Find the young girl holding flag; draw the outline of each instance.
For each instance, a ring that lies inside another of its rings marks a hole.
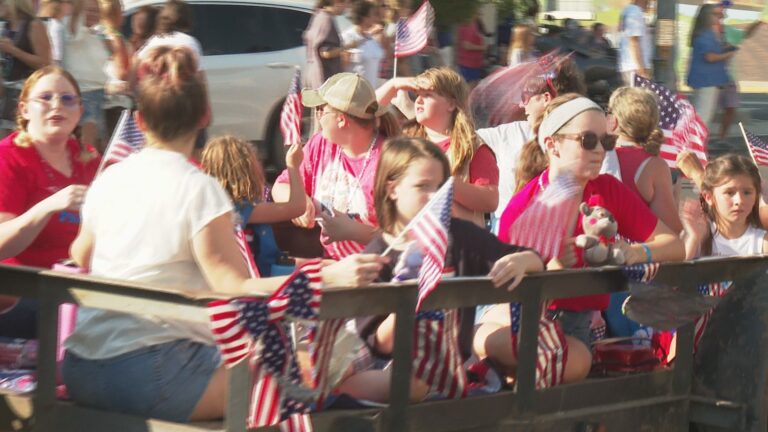
[[[415,278],[422,264],[420,251],[410,239],[422,211],[445,182],[451,180],[449,161],[440,147],[421,138],[397,138],[387,142],[378,165],[374,188],[375,208],[382,232],[367,246],[366,253],[385,254],[389,259],[379,276],[380,281],[399,281]],[[526,273],[543,270],[543,263],[539,255],[528,249],[503,243],[487,231],[465,220],[451,218],[448,227],[439,227],[447,232],[448,243],[445,254],[443,275],[449,272],[457,276],[489,276],[497,287],[513,288],[518,285]],[[389,399],[389,370],[382,370],[382,366],[388,362],[394,346],[394,315],[362,318],[357,320],[358,333],[365,343],[362,361],[356,361],[346,379],[342,380],[337,392],[349,394],[355,398],[383,402]],[[414,379],[411,396],[415,400],[422,400],[430,389],[424,382]],[[465,356],[469,354],[472,335],[462,331],[459,335],[459,350]]]
[[[415,78],[396,78],[389,81],[376,91],[380,105],[387,105],[399,90],[415,91],[417,95],[415,102],[415,123],[404,128],[404,134],[411,136],[425,138],[439,146],[449,157],[451,174],[454,178],[454,216],[471,221],[484,227],[484,214],[495,211],[498,203],[498,190],[499,172],[493,151],[476,136],[474,124],[467,106],[468,91],[467,84],[461,76],[450,68],[431,68]]]

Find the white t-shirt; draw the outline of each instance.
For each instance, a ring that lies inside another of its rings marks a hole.
[[[376,39],[368,37],[360,33],[357,28],[353,26],[342,33],[341,37],[344,45],[362,41],[357,48],[349,50],[350,54],[350,60],[347,69],[350,72],[355,72],[362,76],[375,88],[378,86],[380,65],[385,53],[383,49]]]
[[[494,212],[496,219],[500,219],[503,212],[514,193],[516,170],[520,153],[524,145],[533,138],[533,133],[527,121],[517,121],[490,128],[478,129],[477,133],[495,154],[499,173],[499,204],[497,210]]]
[[[624,72],[637,70],[643,68],[651,68],[652,64],[652,41],[647,27],[642,9],[636,5],[628,5],[621,13],[619,27],[620,36],[619,45],[619,71]],[[630,37],[640,37],[640,44],[642,51],[642,58],[645,64],[641,66],[636,64],[633,56],[631,55],[629,45]]]
[[[201,60],[203,53],[201,45],[197,39],[185,33],[179,32],[172,32],[172,33],[161,35],[155,35],[149,38],[145,44],[140,48],[136,55],[138,59],[143,59],[150,50],[156,47],[161,46],[186,47],[192,51],[198,63],[198,68],[202,70]]]
[[[146,149],[109,168],[92,183],[81,211],[83,224],[94,234],[94,247],[91,265],[92,275],[197,291],[208,290],[208,285],[193,255],[192,240],[197,233],[215,218],[233,210],[231,200],[218,182],[195,167],[181,153],[151,148]],[[93,359],[109,358],[144,347],[181,339],[187,339],[212,345],[214,341],[207,325],[168,320],[146,315],[138,316],[82,307],[78,314],[77,328],[65,345],[79,357]]]
[[[55,64],[59,65],[63,64],[64,57],[65,29],[64,24],[59,19],[53,18],[48,18],[44,20],[50,41],[51,53],[51,57]]]
[[[726,239],[718,232],[714,224],[712,224],[713,237],[712,244],[712,256],[743,256],[760,255],[764,253],[763,248],[763,242],[766,234],[766,230],[752,226],[749,226],[742,236],[734,239]]]

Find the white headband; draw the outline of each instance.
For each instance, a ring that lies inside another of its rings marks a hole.
[[[540,147],[546,154],[546,148],[544,142],[545,137],[551,136],[569,121],[582,112],[589,110],[598,110],[602,112],[602,108],[591,100],[585,97],[579,97],[563,104],[551,111],[543,120],[539,128],[537,141]]]

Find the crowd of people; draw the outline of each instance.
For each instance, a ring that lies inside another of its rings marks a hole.
[[[169,287],[247,296],[272,294],[287,277],[269,276],[268,262],[259,268],[262,278],[250,274],[233,233],[249,225],[289,221],[299,229],[320,228],[323,264],[321,273],[324,286],[353,287],[404,279],[405,260],[415,245],[403,231],[446,181],[453,179],[453,200],[446,265],[458,276],[488,276],[496,287],[512,290],[527,273],[587,266],[574,238],[586,230],[576,215],[560,250],[550,256],[511,241],[511,228],[554,182],[567,177],[577,185],[579,202],[598,199],[617,221],[619,238],[615,243],[627,264],[680,261],[700,257],[762,254],[766,251],[768,216],[756,165],[747,158],[728,154],[702,167],[694,155],[684,152],[678,158],[679,170],[699,185],[702,200],[680,204],[673,192],[672,173],[660,156],[659,104],[653,92],[625,86],[612,93],[607,112],[585,96],[584,79],[571,61],[559,63],[551,74],[531,77],[524,85],[525,120],[477,130],[467,106],[469,85],[464,75],[448,67],[430,68],[415,76],[390,79],[378,86],[368,66],[387,49],[373,46],[374,36],[387,34],[374,21],[374,5],[361,0],[353,6],[355,27],[338,36],[332,17],[344,3],[322,0],[306,34],[310,70],[301,103],[314,110],[318,130],[305,143],[289,142],[284,171],[269,189],[254,147],[235,136],[204,138],[211,114],[199,43],[188,34],[192,24],[184,2],[169,0],[157,16],[161,32],[149,36],[154,10],[146,8],[134,15],[135,40],[123,40],[118,30],[121,19],[115,1],[99,0],[99,13],[111,48],[110,83],[132,95],[135,122],[148,142],[142,150],[96,175],[101,161],[96,149],[72,135],[89,110],[84,84],[64,67],[20,55],[29,70],[15,102],[15,130],[0,142],[0,257],[3,263],[48,268],[67,258],[93,275]],[[155,317],[81,308],[75,332],[67,339],[62,375],[70,397],[77,403],[112,411],[176,421],[217,419],[224,415],[228,382],[211,331],[205,326]],[[357,318],[349,327],[360,347],[335,384],[335,393],[374,402],[388,401],[394,316]],[[565,383],[584,379],[590,371],[593,318],[611,306],[608,294],[557,300],[546,311],[566,336]],[[517,363],[508,305],[478,306],[474,328],[463,326],[460,350],[475,361],[491,363],[499,375],[513,381]],[[24,299],[0,297],[0,335],[35,338],[36,303]],[[34,42],[36,22],[29,13],[27,47],[44,48],[46,60],[51,46]],[[427,384],[414,378],[411,396],[416,401],[431,397]],[[346,73],[341,60],[349,50],[359,50]],[[604,161],[612,152],[619,169],[609,170]],[[536,225],[534,234],[544,235],[550,227]],[[63,13],[55,8],[50,11],[51,21]],[[645,73],[645,66],[636,64],[632,72]],[[528,60],[515,52],[516,61]]]

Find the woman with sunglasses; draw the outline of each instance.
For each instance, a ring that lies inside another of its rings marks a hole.
[[[50,268],[53,264],[68,257],[68,250],[79,229],[79,211],[88,185],[93,180],[99,161],[93,149],[81,150],[81,146],[71,135],[82,114],[79,86],[71,75],[59,67],[48,66],[33,73],[26,81],[21,91],[18,107],[16,131],[0,141],[0,261],[5,264]],[[0,336],[35,337],[35,302],[22,300],[0,317]],[[14,304],[16,300],[0,299],[0,313]]]
[[[684,260],[684,244],[665,224],[656,217],[642,200],[617,179],[600,171],[605,152],[614,148],[617,138],[607,134],[605,116],[601,108],[589,99],[573,94],[566,94],[553,100],[547,108],[536,139],[537,144],[544,150],[549,161],[549,168],[533,179],[512,198],[501,219],[499,239],[509,243],[511,226],[533,201],[537,199],[555,177],[566,175],[574,179],[583,189],[583,202],[598,194],[618,222],[620,237],[637,243],[618,242],[618,246],[624,253],[628,264]],[[568,336],[568,363],[565,372],[565,382],[583,379],[591,368],[590,329],[592,311],[606,309],[609,301],[608,295],[596,295],[554,300],[548,313],[558,321],[564,333]],[[479,318],[480,326],[476,332],[475,349],[480,358],[489,357],[504,368],[513,369],[516,364],[510,345],[509,328],[509,308],[505,305],[496,305]],[[584,266],[581,256],[575,252],[573,238],[569,238],[558,256],[550,259],[547,266],[549,270]],[[572,236],[585,233],[579,217]]]

